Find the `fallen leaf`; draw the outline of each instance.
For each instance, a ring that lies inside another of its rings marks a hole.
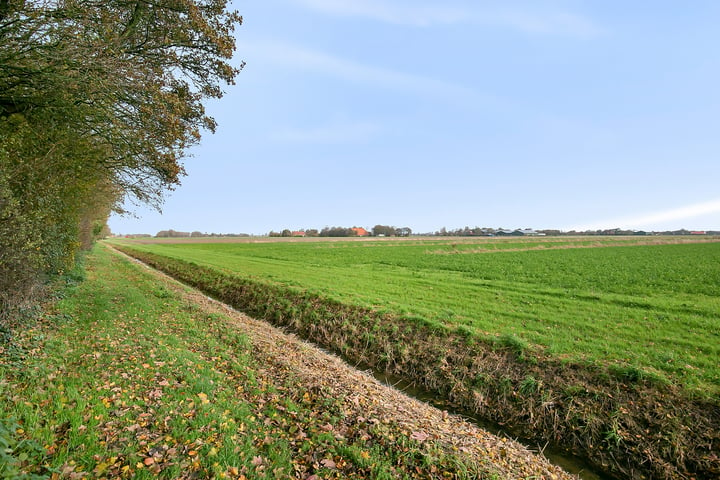
[[[411,434],[411,438],[417,441],[422,442],[423,442],[429,438],[428,434],[422,431],[416,431],[418,432],[414,432]]]

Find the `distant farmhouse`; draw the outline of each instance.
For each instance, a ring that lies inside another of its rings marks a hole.
[[[544,236],[547,234],[540,232],[538,232],[532,229],[518,229],[512,230],[504,229],[500,229],[495,232],[495,236]]]
[[[350,230],[354,231],[356,236],[368,236],[371,234],[367,230],[361,227],[354,227],[350,229]]]

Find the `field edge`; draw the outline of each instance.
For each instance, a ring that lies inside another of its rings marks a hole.
[[[340,354],[350,361],[385,370],[414,382],[481,417],[514,427],[513,434],[555,444],[584,458],[610,474],[630,478],[646,475],[656,478],[713,478],[720,473],[720,460],[715,453],[720,445],[720,405],[711,401],[691,398],[678,388],[658,382],[637,370],[565,363],[532,350],[514,338],[506,337],[490,342],[407,318],[340,303],[311,293],[239,278],[190,263],[115,245],[120,250],[250,315],[293,330],[305,338]]]

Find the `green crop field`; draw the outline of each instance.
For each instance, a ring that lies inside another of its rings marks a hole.
[[[572,362],[609,364],[641,371],[662,381],[667,380],[705,398],[715,398],[720,390],[720,242],[682,243],[672,239],[640,238],[558,238],[534,239],[424,239],[361,241],[326,241],[214,243],[130,243],[133,248],[209,266],[240,276],[310,291],[347,303],[401,314],[481,337],[510,336],[545,353]]]

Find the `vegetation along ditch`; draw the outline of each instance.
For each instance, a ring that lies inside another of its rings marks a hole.
[[[522,443],[529,448],[539,452],[553,464],[562,468],[567,472],[575,475],[584,480],[608,480],[614,477],[597,470],[585,460],[566,451],[559,446],[546,443],[541,445],[531,440],[523,438],[509,425],[502,425],[484,418],[480,418],[473,412],[463,408],[412,382],[384,370],[380,370],[360,363],[356,368],[372,373],[373,377],[385,384],[390,385],[406,394],[450,413],[458,415],[470,421],[494,435],[511,438]]]
[[[599,470],[619,478],[710,479],[720,476],[720,408],[715,398],[689,394],[680,387],[637,369],[564,360],[535,348],[513,335],[500,335],[488,340],[469,333],[463,329],[451,329],[430,321],[346,303],[298,288],[245,278],[181,260],[118,246],[121,250],[250,315],[293,330],[309,340],[339,353],[352,362],[389,372],[416,384],[477,416],[512,428],[513,433],[541,444],[548,442],[586,459]]]

